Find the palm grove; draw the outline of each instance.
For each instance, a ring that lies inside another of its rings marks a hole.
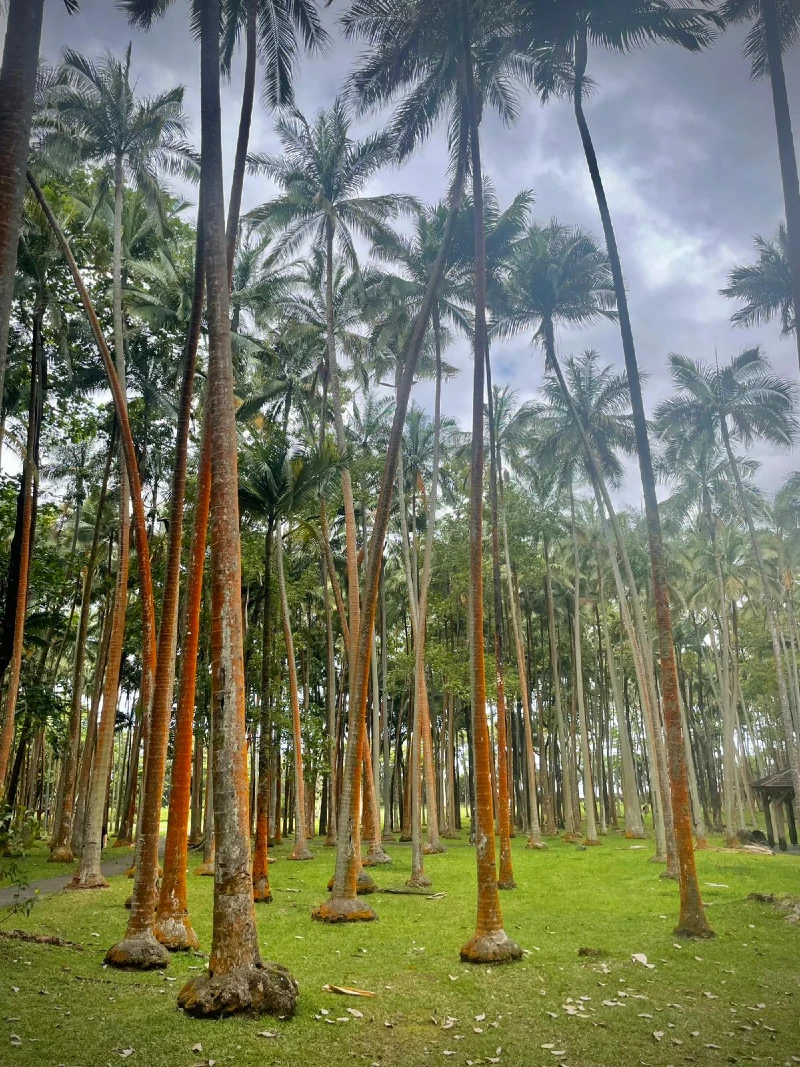
[[[413,887],[430,886],[424,858],[468,824],[477,862],[477,925],[460,956],[478,964],[518,959],[522,951],[504,931],[499,892],[516,888],[510,838],[523,832],[534,850],[556,833],[596,846],[611,829],[655,840],[654,858],[679,885],[678,934],[709,937],[693,855],[712,831],[732,842],[760,816],[752,780],[788,768],[800,801],[800,669],[793,579],[800,549],[797,476],[766,500],[748,448],[791,449],[797,433],[794,385],[775,376],[759,347],[718,360],[670,355],[673,392],[647,421],[622,263],[586,105],[592,51],[671,45],[702,53],[732,23],[747,22],[746,57],[772,90],[786,221],[774,239],[758,237],[754,262],[729,269],[733,321],[753,325],[776,316],[800,344],[800,193],[782,61],[800,29],[797,0],[729,0],[690,7],[676,0],[411,0],[401,4],[353,0],[335,29],[364,49],[338,100],[312,116],[299,113],[292,94],[296,69],[332,44],[312,0],[194,0],[191,22],[200,53],[200,144],[192,142],[181,86],[149,98],[136,90],[136,55],[64,53],[52,68],[38,61],[44,0],[11,0],[0,84],[0,358],[3,549],[1,790],[5,839],[38,831],[50,836],[52,862],[76,865],[72,887],[88,892],[106,884],[99,865],[104,838],[137,845],[130,911],[105,959],[115,967],[166,967],[170,951],[198,946],[187,908],[187,869],[214,876],[214,929],[208,971],[182,987],[178,1002],[190,1013],[293,1011],[298,987],[284,967],[260,960],[254,904],[270,902],[268,846],[290,837],[295,859],[334,867],[328,893],[311,918],[328,923],[373,920],[371,867],[390,862],[386,840],[410,841]],[[500,204],[481,160],[481,120],[488,111],[513,124],[524,93],[570,100],[600,214],[597,236],[563,220],[537,221],[532,191]],[[369,190],[431,137],[448,138],[448,196],[439,204]],[[492,346],[513,335],[527,340],[543,386],[527,403],[492,381]],[[220,84],[241,50],[245,69],[231,188],[223,184]],[[461,336],[473,347],[472,423],[466,432],[441,412],[454,373],[446,351]],[[618,323],[625,373],[592,348],[565,357],[559,329]],[[257,155],[249,143],[257,92],[274,116],[281,154]],[[644,513],[614,507],[625,457],[637,457]],[[119,0],[132,25],[148,30],[169,5],[167,0]],[[267,175],[273,198],[242,216],[243,186]],[[354,119],[388,107],[386,127],[366,137],[355,133]],[[197,184],[197,217],[170,189],[176,176]],[[412,399],[419,379],[433,382],[432,413]],[[162,807],[169,807],[162,872],[158,872]]]

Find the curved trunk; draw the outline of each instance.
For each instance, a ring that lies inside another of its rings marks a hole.
[[[466,136],[462,129],[457,158],[456,171],[450,191],[448,213],[441,246],[416,319],[404,364],[375,514],[366,571],[362,618],[357,635],[357,656],[349,662],[354,694],[348,709],[348,739],[339,805],[337,853],[332,898],[312,913],[318,921],[367,920],[376,917],[372,909],[359,904],[355,898],[360,864],[361,780],[360,771],[366,727],[366,703],[369,679],[370,656],[380,579],[382,552],[387,531],[407,409],[416,369],[436,293],[441,282],[464,188],[466,153]]]
[[[250,134],[257,67],[257,26],[258,0],[246,0],[245,43],[245,63],[239,128],[232,176],[226,233],[226,251],[228,275],[232,278],[233,273]]]
[[[191,799],[192,763],[192,743],[194,731],[197,669],[200,638],[200,621],[211,488],[210,469],[210,436],[204,421],[188,576],[185,627],[181,644],[181,667],[175,729],[169,808],[164,857],[164,869],[154,927],[155,937],[168,948],[192,948],[197,942],[187,911],[187,896],[188,824]],[[202,775],[202,762],[199,771]]]
[[[680,911],[677,932],[684,935],[709,936],[712,932],[705,915],[696,872],[678,692],[678,684],[666,569],[656,489],[638,367],[623,275],[613,226],[594,148],[583,110],[582,100],[588,48],[585,23],[575,42],[575,72],[574,111],[602,222],[619,314],[620,331],[631,397],[634,428],[643,490],[657,624],[669,776],[680,884]]]
[[[76,797],[76,785],[82,712],[83,682],[87,638],[91,611],[91,593],[99,546],[101,524],[104,511],[112,459],[115,449],[116,431],[113,427],[110,440],[98,504],[92,543],[82,578],[81,607],[73,663],[71,706],[68,728],[67,750],[64,757],[64,767],[60,785],[59,814],[57,825],[52,839],[50,861],[55,862],[73,862],[73,854],[71,843]]]
[[[25,179],[35,95],[44,6],[44,0],[11,0],[8,8],[0,84],[0,451],[5,420],[3,405],[10,317],[13,299],[15,273],[25,188]]]

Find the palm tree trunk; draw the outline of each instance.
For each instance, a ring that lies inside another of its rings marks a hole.
[[[286,649],[290,700],[292,715],[292,726],[295,784],[295,839],[294,846],[290,859],[295,860],[306,860],[313,859],[313,854],[307,846],[306,833],[305,789],[299,697],[293,638],[284,567],[284,557],[281,532],[279,528],[276,538],[276,562],[284,640]]]
[[[272,646],[272,545],[274,534],[274,520],[270,517],[264,543],[264,610],[262,634],[261,703],[259,748],[258,757],[258,789],[256,805],[256,831],[253,870],[254,903],[269,903],[272,899],[268,873],[269,813],[269,792],[271,784],[271,668]]]
[[[100,541],[100,532],[105,505],[112,458],[115,451],[114,440],[117,432],[113,427],[98,502],[92,543],[84,571],[82,583],[81,606],[73,663],[71,706],[68,728],[67,750],[64,756],[64,766],[60,787],[59,819],[51,842],[50,862],[72,862],[74,858],[71,843],[76,796],[76,785],[82,713],[83,681],[87,639],[91,610],[91,593]]]
[[[762,15],[777,138],[786,221],[788,251],[795,322],[795,336],[800,362],[800,185],[782,53],[781,27],[778,11],[778,0],[761,0],[760,5]]]
[[[577,537],[573,491],[571,484],[569,489],[570,507],[570,521],[574,571],[573,626],[575,686],[581,735],[580,743],[583,766],[583,782],[587,832],[584,844],[600,845],[596,825],[594,787],[588,729],[588,719],[586,711],[583,673],[582,666],[582,632],[580,608],[580,560]]]
[[[20,686],[24,633],[28,601],[30,565],[35,527],[35,504],[38,488],[38,446],[40,430],[43,359],[41,338],[44,310],[43,306],[34,312],[30,366],[30,392],[27,433],[20,492],[22,497],[19,562],[15,609],[12,651],[3,722],[0,732],[0,799],[4,794],[4,787],[14,735],[16,710]]]
[[[370,920],[376,917],[373,910],[355,899],[360,864],[361,782],[360,770],[366,729],[366,707],[372,638],[380,581],[382,554],[388,525],[408,403],[434,300],[442,278],[464,188],[466,159],[466,131],[461,129],[455,175],[450,189],[448,213],[441,244],[409,342],[387,449],[387,455],[377,502],[366,571],[362,619],[355,642],[357,654],[349,663],[353,688],[348,710],[348,741],[340,794],[336,864],[331,898],[313,911],[312,917],[320,921],[349,921]]]
[[[631,739],[625,712],[623,697],[608,628],[607,610],[602,569],[598,560],[598,584],[600,601],[599,610],[612,693],[617,722],[621,761],[624,811],[626,832],[625,837],[631,839],[641,839],[645,837],[635,771]]]
[[[229,288],[225,234],[220,85],[219,0],[201,0],[201,32],[202,211],[205,228],[209,355],[208,382],[208,427],[211,439],[212,649],[212,706],[214,802],[216,869],[214,884],[214,925],[208,973],[189,980],[178,993],[178,1004],[190,1014],[205,1016],[239,1011],[293,1015],[298,987],[283,967],[261,965],[253,901],[249,826],[241,590],[241,550],[239,528],[237,452],[230,323]]]
[[[623,275],[612,221],[593,144],[583,109],[584,80],[588,51],[586,24],[575,40],[575,71],[574,110],[601,217],[618,308],[621,337],[631,396],[634,428],[643,489],[659,643],[662,688],[672,808],[679,866],[680,912],[676,933],[693,936],[710,936],[712,931],[705,914],[697,877],[692,839],[692,828],[678,694],[678,685],[667,578],[657,497],[638,367]]]
[[[517,884],[514,878],[511,850],[511,814],[509,788],[507,722],[503,660],[504,651],[502,636],[503,619],[502,584],[500,569],[498,494],[498,454],[490,352],[488,342],[485,351],[485,368],[490,457],[490,490],[493,596],[493,622],[496,677],[497,736],[497,785],[498,799],[497,820],[500,843],[500,859],[498,881],[498,888],[508,890],[516,888]]]
[[[10,316],[12,307],[16,264],[25,188],[25,177],[34,104],[44,7],[44,0],[10,0],[0,79],[0,454],[2,449],[5,415],[3,407]]]
[[[323,559],[322,568],[322,578],[326,627],[326,741],[328,765],[327,786],[328,800],[326,836],[325,847],[335,847],[337,836],[336,807],[336,768],[337,764],[336,751],[336,670],[332,607],[326,565]]]
[[[257,68],[257,28],[258,0],[246,0],[245,29],[245,63],[239,128],[232,177],[226,232],[226,248],[228,276],[232,278],[233,273],[250,134]]]
[[[164,870],[153,931],[159,942],[172,951],[195,949],[199,942],[190,922],[187,907],[187,890],[188,830],[192,775],[192,743],[194,732],[197,669],[200,637],[200,622],[204,569],[211,490],[210,467],[210,437],[205,419],[203,433],[187,584],[186,614],[181,649],[181,667],[175,728],[169,808],[164,857]],[[202,761],[197,774],[202,776]]]
[[[561,756],[562,770],[562,793],[564,821],[566,835],[571,838],[580,833],[580,824],[573,807],[572,798],[570,760],[568,752],[561,694],[561,676],[558,651],[548,540],[543,540],[543,551],[545,566],[545,592],[553,698],[558,745]]]
[[[485,355],[487,347],[486,309],[486,259],[483,187],[479,135],[479,105],[476,97],[468,3],[462,0],[463,55],[461,61],[464,89],[464,116],[469,128],[474,225],[474,286],[475,320],[469,527],[470,579],[468,615],[470,643],[470,683],[475,771],[475,788],[477,887],[477,919],[475,936],[460,949],[462,961],[480,963],[509,961],[521,958],[523,952],[504,931],[497,884],[490,765],[490,742],[486,711],[486,691],[483,616],[483,551],[482,536],[483,516]]]
[[[190,422],[197,353],[201,330],[204,292],[204,223],[200,210],[197,227],[193,300],[183,359],[183,374],[176,430],[176,452],[172,478],[167,556],[155,678],[143,779],[141,812],[138,831],[136,869],[129,922],[123,940],[108,950],[104,959],[113,966],[146,969],[168,963],[168,952],[156,937],[153,930],[158,899],[157,881],[159,869],[158,855],[162,798],[174,691],[180,588],[180,570]],[[184,778],[179,789],[182,849],[185,845],[188,822],[191,769],[192,723],[182,735],[183,752],[174,751]]]

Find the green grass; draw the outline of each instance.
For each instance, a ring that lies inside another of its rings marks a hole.
[[[202,1063],[296,1067],[364,1065],[477,1064],[499,1056],[499,1063],[516,1067],[702,1064],[745,1062],[785,1064],[800,1056],[800,928],[788,925],[776,909],[744,901],[748,892],[800,892],[800,858],[711,851],[697,856],[701,882],[724,883],[728,888],[702,887],[717,934],[715,941],[676,945],[677,886],[659,879],[659,868],[647,862],[651,848],[631,850],[622,837],[609,835],[602,847],[583,851],[554,840],[546,853],[526,852],[521,836],[513,845],[518,891],[502,894],[506,929],[530,954],[518,965],[492,969],[461,965],[457,951],[474,930],[475,856],[465,841],[450,842],[448,854],[426,858],[426,869],[444,899],[386,895],[371,897],[381,921],[363,926],[327,927],[311,923],[309,910],[322,899],[334,856],[319,846],[313,863],[286,863],[287,847],[280,848],[270,873],[276,902],[257,911],[263,956],[287,964],[301,985],[298,1015],[291,1021],[241,1019],[207,1022],[185,1018],[176,1008],[176,990],[204,959],[185,955],[173,957],[168,972],[143,975],[116,972],[102,965],[103,950],[121,935],[127,918],[122,906],[131,884],[120,876],[107,891],[42,898],[30,916],[3,923],[83,942],[84,952],[0,940],[0,1065],[96,1067],[121,1062],[120,1050],[133,1049],[127,1061],[143,1067],[188,1067]],[[190,877],[190,912],[205,951],[211,936],[212,880]],[[409,846],[389,846],[394,862],[376,873],[379,885],[399,884],[410,872]],[[326,982],[375,991],[375,1000],[348,998],[321,992]],[[585,1018],[568,1016],[563,1006],[587,996]],[[581,946],[606,950],[604,959],[578,958]],[[652,970],[630,961],[632,953],[643,952],[656,967]],[[448,1016],[459,1020],[447,1030],[440,1026]],[[278,1033],[273,1039],[258,1036],[265,1028]],[[363,1012],[363,1018],[348,1016],[348,1007]]]
[[[26,882],[32,882],[50,878],[71,876],[77,867],[77,858],[73,864],[49,863],[50,852],[46,840],[37,840],[25,850],[23,857],[0,858],[0,870],[14,864]],[[125,857],[132,858],[134,849],[107,847],[102,854],[102,863]],[[6,888],[6,884],[0,880],[0,889]]]

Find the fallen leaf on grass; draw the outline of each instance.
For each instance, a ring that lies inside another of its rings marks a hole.
[[[642,965],[648,969],[655,969],[655,964],[648,962],[647,956],[643,953],[633,953],[631,956],[631,960]]]
[[[14,1047],[22,1047],[22,1041],[18,1034],[10,1034],[10,1044]]]
[[[133,1054],[135,1050],[132,1048],[126,1048],[124,1049],[116,1050],[122,1058],[127,1058]]]
[[[377,995],[373,992],[330,984],[326,984],[322,987],[322,991],[327,992],[350,996],[373,998]]]
[[[660,1042],[664,1036],[664,1031],[655,1030],[652,1035],[656,1042]]]
[[[709,887],[718,888],[729,888],[729,886],[725,884],[720,883],[704,882],[703,884]]]
[[[484,1013],[480,1013],[474,1017],[476,1022],[481,1022],[485,1020],[486,1018],[486,1014]]]
[[[350,1015],[355,1018],[363,1018],[363,1013],[355,1008],[348,1008],[347,1010]]]
[[[258,1034],[256,1035],[264,1038],[273,1038],[277,1037],[277,1032],[268,1030],[267,1030],[256,1033]]]
[[[202,1044],[199,1042],[192,1046],[190,1051],[194,1053],[202,1053],[203,1049]]]

